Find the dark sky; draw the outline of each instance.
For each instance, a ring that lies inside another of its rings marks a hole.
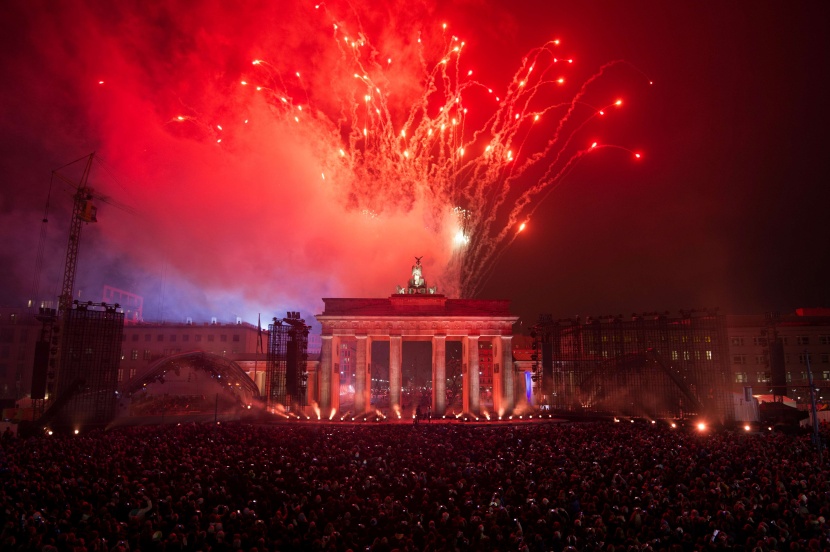
[[[565,177],[535,199],[527,228],[501,252],[485,259],[493,272],[483,278],[480,297],[510,299],[526,325],[543,312],[559,316],[616,314],[711,307],[738,314],[830,305],[827,142],[830,59],[830,9],[824,2],[481,2],[425,3],[329,2],[325,10],[300,2],[58,2],[10,0],[0,21],[3,78],[0,82],[0,279],[0,305],[25,305],[37,280],[41,299],[57,296],[66,248],[70,191],[66,184],[53,184],[41,272],[35,270],[51,170],[97,151],[90,185],[136,214],[99,202],[98,224],[83,228],[76,288],[84,299],[98,300],[104,283],[145,296],[145,319],[256,319],[299,309],[307,320],[322,309],[321,297],[386,297],[407,280],[415,256],[424,256],[426,281],[441,284],[450,255],[449,228],[426,225],[424,213],[436,205],[403,202],[395,194],[404,188],[392,166],[354,198],[337,186],[354,174],[330,169],[345,135],[330,129],[343,119],[336,106],[350,102],[355,81],[338,41],[346,32],[370,41],[386,71],[382,80],[396,133],[406,109],[422,94],[416,37],[421,36],[427,64],[439,61],[443,42],[457,36],[466,43],[458,67],[474,70],[475,80],[502,93],[530,50],[558,37],[563,56],[575,60],[563,92],[570,102],[580,85],[608,61],[626,61],[590,86],[592,101],[624,99],[623,107],[573,133],[580,148],[594,140],[615,145],[582,158]],[[492,110],[492,100],[479,90],[464,96],[471,112]],[[277,99],[286,90],[305,112],[285,112]],[[252,90],[255,83],[277,92],[262,99]],[[526,142],[526,151],[547,139],[538,135]],[[531,182],[518,182],[512,190],[519,195]],[[360,211],[364,199],[377,216]],[[61,172],[77,179],[77,166]],[[308,124],[310,110],[320,114]]]

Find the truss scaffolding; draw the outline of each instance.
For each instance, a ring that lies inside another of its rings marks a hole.
[[[265,383],[266,407],[270,412],[283,407],[288,409],[292,406],[302,407],[307,405],[307,356],[309,327],[297,312],[289,312],[287,317],[280,320],[274,318],[273,323],[268,325],[268,348],[266,360],[266,379]]]
[[[105,425],[113,419],[116,407],[117,375],[119,366],[124,320],[124,314],[113,305],[76,302],[73,308],[64,313],[65,319],[59,370],[56,375],[54,401],[45,415],[52,426],[79,429],[83,427]]]
[[[646,313],[629,318],[617,317],[580,318],[555,320],[543,316],[533,330],[536,365],[533,372],[541,375],[538,402],[556,411],[575,414],[642,417],[651,419],[702,416],[721,422],[731,420],[732,416],[728,392],[728,355],[725,317],[713,311],[681,311],[680,317],[671,317],[666,313]]]

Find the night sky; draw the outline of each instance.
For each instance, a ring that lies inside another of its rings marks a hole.
[[[322,310],[322,297],[386,297],[407,281],[415,256],[423,256],[427,282],[439,284],[452,251],[446,230],[426,229],[421,208],[393,206],[371,218],[335,191],[337,174],[323,181],[320,166],[338,150],[316,130],[293,120],[240,81],[264,82],[265,74],[251,60],[263,59],[271,84],[281,75],[296,104],[336,117],[354,77],[345,74],[332,23],[358,36],[359,29],[388,63],[385,83],[393,120],[420,94],[417,36],[429,64],[439,62],[443,41],[455,35],[466,43],[458,65],[497,92],[505,89],[528,51],[558,38],[563,56],[575,60],[562,94],[568,98],[607,61],[626,61],[590,89],[598,101],[624,99],[623,106],[577,132],[574,143],[614,144],[582,158],[558,184],[536,198],[526,229],[490,262],[479,297],[509,299],[524,324],[532,324],[541,312],[559,317],[718,307],[725,313],[746,313],[830,306],[827,128],[830,91],[830,8],[825,2],[553,2],[355,3],[245,2],[57,2],[13,0],[4,4],[0,27],[3,77],[0,81],[0,264],[0,306],[24,305],[38,281],[40,299],[58,296],[66,248],[71,189],[60,181],[52,184],[42,272],[34,270],[52,170],[95,151],[101,162],[94,164],[90,185],[114,201],[98,203],[98,223],[83,229],[76,287],[82,300],[98,300],[104,283],[144,296],[146,320],[218,319],[251,321],[299,309],[307,320]],[[464,97],[472,113],[492,111],[493,98],[476,92]],[[380,199],[398,184],[378,182]],[[61,172],[70,179],[79,175],[76,165]]]

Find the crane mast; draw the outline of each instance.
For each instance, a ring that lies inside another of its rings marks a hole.
[[[58,304],[59,308],[58,317],[60,320],[65,313],[71,309],[79,248],[82,222],[96,222],[96,207],[92,204],[93,190],[87,185],[94,154],[88,157],[81,180],[77,187],[74,197],[73,206],[63,280],[62,289]]]

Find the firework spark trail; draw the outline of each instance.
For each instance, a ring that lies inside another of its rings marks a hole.
[[[425,225],[438,234],[446,231],[448,225],[460,227],[462,245],[445,270],[442,281],[445,292],[471,298],[480,291],[501,252],[516,239],[518,223],[526,221],[539,207],[539,195],[553,190],[581,158],[597,146],[575,146],[584,127],[607,108],[597,109],[583,101],[588,90],[619,60],[605,64],[565,100],[552,102],[546,98],[566,81],[552,72],[574,60],[557,57],[558,39],[528,52],[502,98],[462,69],[460,59],[466,43],[444,31],[444,53],[437,63],[430,64],[418,37],[420,95],[413,100],[396,126],[387,71],[393,62],[372,45],[361,28],[350,36],[342,23],[334,22],[332,37],[340,53],[340,68],[355,83],[340,101],[339,112],[333,117],[312,105],[313,92],[306,89],[300,73],[296,73],[297,90],[293,94],[287,80],[273,66],[261,60],[253,61],[267,82],[255,87],[270,94],[270,103],[276,115],[302,124],[306,133],[316,141],[323,180],[341,193],[345,204],[371,216],[393,216],[397,212],[410,212],[418,202],[427,207]],[[496,109],[478,129],[468,132],[466,94],[480,92],[495,97]],[[541,141],[539,120],[559,117],[551,136]],[[305,103],[296,103],[294,96],[305,97]]]
[[[593,112],[578,123],[575,129],[562,136],[563,130],[574,115],[578,106],[584,105],[581,100],[590,85],[604,74],[607,69],[623,62],[615,61],[604,65],[581,86],[578,92],[569,103],[565,115],[561,117],[553,136],[541,150],[529,155],[526,161],[504,179],[506,184],[501,191],[495,203],[499,206],[507,200],[507,194],[512,183],[519,179],[538,163],[548,159],[546,172],[529,188],[516,199],[508,214],[506,223],[499,223],[500,231],[493,230],[493,225],[499,222],[495,210],[481,223],[485,236],[495,231],[495,237],[481,242],[475,256],[468,260],[472,270],[484,276],[478,283],[479,289],[485,282],[489,274],[485,269],[485,264],[493,265],[499,256],[517,237],[519,233],[516,228],[520,221],[529,219],[542,202],[534,201],[542,192],[549,192],[558,185],[583,156],[595,149],[595,145],[573,151],[569,148],[577,135],[597,114],[603,113],[606,108],[598,109],[588,106]],[[545,109],[547,110],[564,105],[558,104]],[[508,243],[504,241],[512,235]]]

